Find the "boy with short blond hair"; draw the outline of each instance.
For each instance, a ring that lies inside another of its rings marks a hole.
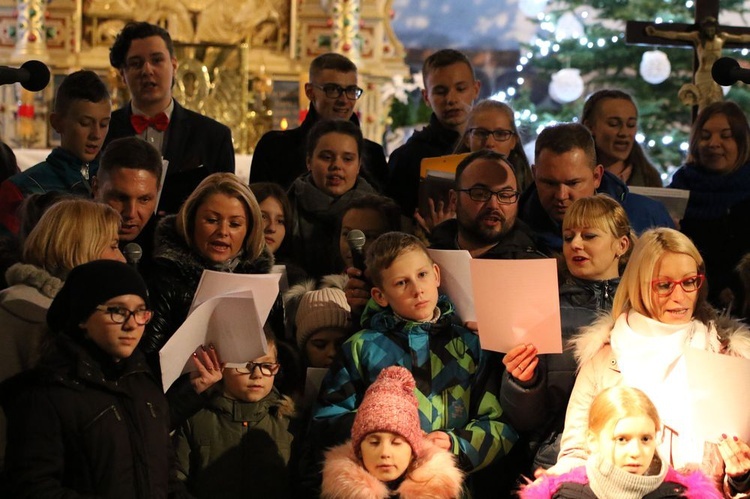
[[[390,232],[380,236],[367,251],[367,265],[373,280],[372,297],[362,316],[363,329],[344,343],[340,356],[325,379],[314,412],[313,437],[327,431],[340,436],[350,431],[354,416],[368,386],[375,381],[379,372],[386,367],[396,365],[406,367],[415,377],[421,427],[433,443],[452,452],[463,470],[470,473],[486,466],[497,457],[506,454],[517,439],[517,434],[500,420],[502,412],[497,395],[498,372],[488,364],[489,354],[481,350],[478,336],[463,327],[449,298],[439,295],[440,270],[430,257],[424,244],[414,236],[398,232]],[[324,445],[339,442],[320,442]]]

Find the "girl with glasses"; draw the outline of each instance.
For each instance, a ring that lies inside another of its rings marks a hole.
[[[290,458],[293,436],[289,429],[291,418],[295,409],[292,400],[274,388],[274,381],[280,370],[276,341],[270,332],[266,332],[267,353],[246,363],[224,365],[223,381],[209,395],[208,405],[183,424],[176,434],[175,442],[178,464],[178,477],[185,482],[191,494],[197,498],[222,497],[288,498],[290,483],[287,467]]]
[[[144,355],[137,347],[150,316],[148,291],[144,282],[136,270],[124,263],[108,260],[96,260],[74,268],[50,305],[45,322],[54,336],[35,369],[6,381],[4,405],[8,419],[6,472],[11,482],[12,497],[140,497],[165,498],[182,488],[174,479],[169,432],[170,412],[159,377],[153,374]]]
[[[659,444],[659,452],[675,469],[700,468],[707,474],[723,481],[726,493],[731,496],[750,490],[750,446],[732,434],[715,444],[705,441],[693,425],[688,375],[683,354],[689,348],[750,358],[750,331],[743,325],[727,320],[717,320],[717,314],[707,302],[707,292],[703,277],[705,265],[702,257],[688,237],[672,229],[660,228],[645,231],[636,244],[615,295],[612,312],[585,329],[572,341],[580,368],[569,402],[558,462],[549,472],[559,474],[581,464],[588,456],[586,441],[587,414],[594,397],[608,386],[623,385],[638,388],[647,394],[657,408],[664,424],[664,435]]]

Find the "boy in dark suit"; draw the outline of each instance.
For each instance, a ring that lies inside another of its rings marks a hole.
[[[127,24],[119,34],[110,50],[110,64],[119,71],[131,94],[131,102],[112,113],[112,119],[104,147],[114,139],[136,135],[147,141],[161,152],[163,158],[168,161],[167,172],[158,208],[159,213],[176,213],[182,203],[203,178],[215,172],[234,172],[235,166],[231,132],[228,127],[183,107],[172,98],[172,87],[178,63],[175,57],[173,43],[168,32],[160,27],[144,22],[132,22]]]

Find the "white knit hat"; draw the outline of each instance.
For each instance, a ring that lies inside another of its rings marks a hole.
[[[309,337],[318,330],[325,328],[348,328],[351,324],[351,310],[343,290],[336,288],[324,288],[306,292],[301,299],[296,314],[296,337],[299,348],[303,348]]]

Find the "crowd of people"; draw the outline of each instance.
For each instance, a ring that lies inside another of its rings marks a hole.
[[[333,52],[314,58],[304,90],[311,107],[298,129],[267,132],[253,154],[249,186],[236,176],[230,129],[183,107],[171,96],[177,61],[168,31],[144,22],[127,24],[114,40],[109,59],[128,87],[131,102],[112,112],[108,90],[94,71],[81,70],[68,75],[58,87],[50,120],[62,141],[44,162],[20,172],[9,147],[2,150],[4,176],[0,188],[0,496],[24,498],[75,497],[230,497],[362,499],[536,498],[742,497],[750,493],[750,445],[730,429],[715,428],[720,440],[707,441],[693,419],[686,353],[689,348],[750,360],[750,230],[750,124],[739,105],[726,101],[705,106],[693,124],[687,158],[667,186],[691,191],[684,217],[676,221],[659,201],[630,192],[629,186],[662,187],[662,178],[637,142],[638,108],[630,94],[607,88],[589,95],[579,123],[557,123],[538,133],[533,158],[527,158],[511,106],[491,100],[477,101],[481,86],[466,55],[451,49],[436,51],[423,62],[424,99],[433,111],[429,124],[386,158],[382,145],[364,138],[354,107],[362,94],[354,62]],[[427,249],[463,250],[478,259],[557,259],[559,279],[538,286],[558,286],[563,353],[545,354],[526,342],[501,353],[482,349],[479,324],[462,319],[450,297],[440,293],[441,271]],[[187,319],[203,273],[266,274],[282,264],[289,290],[279,293],[261,331],[248,324],[247,335],[266,345],[263,355],[237,363],[223,363],[215,344],[202,345],[186,360],[193,370],[164,387],[159,352]],[[448,199],[418,209],[422,159],[462,153]]]

